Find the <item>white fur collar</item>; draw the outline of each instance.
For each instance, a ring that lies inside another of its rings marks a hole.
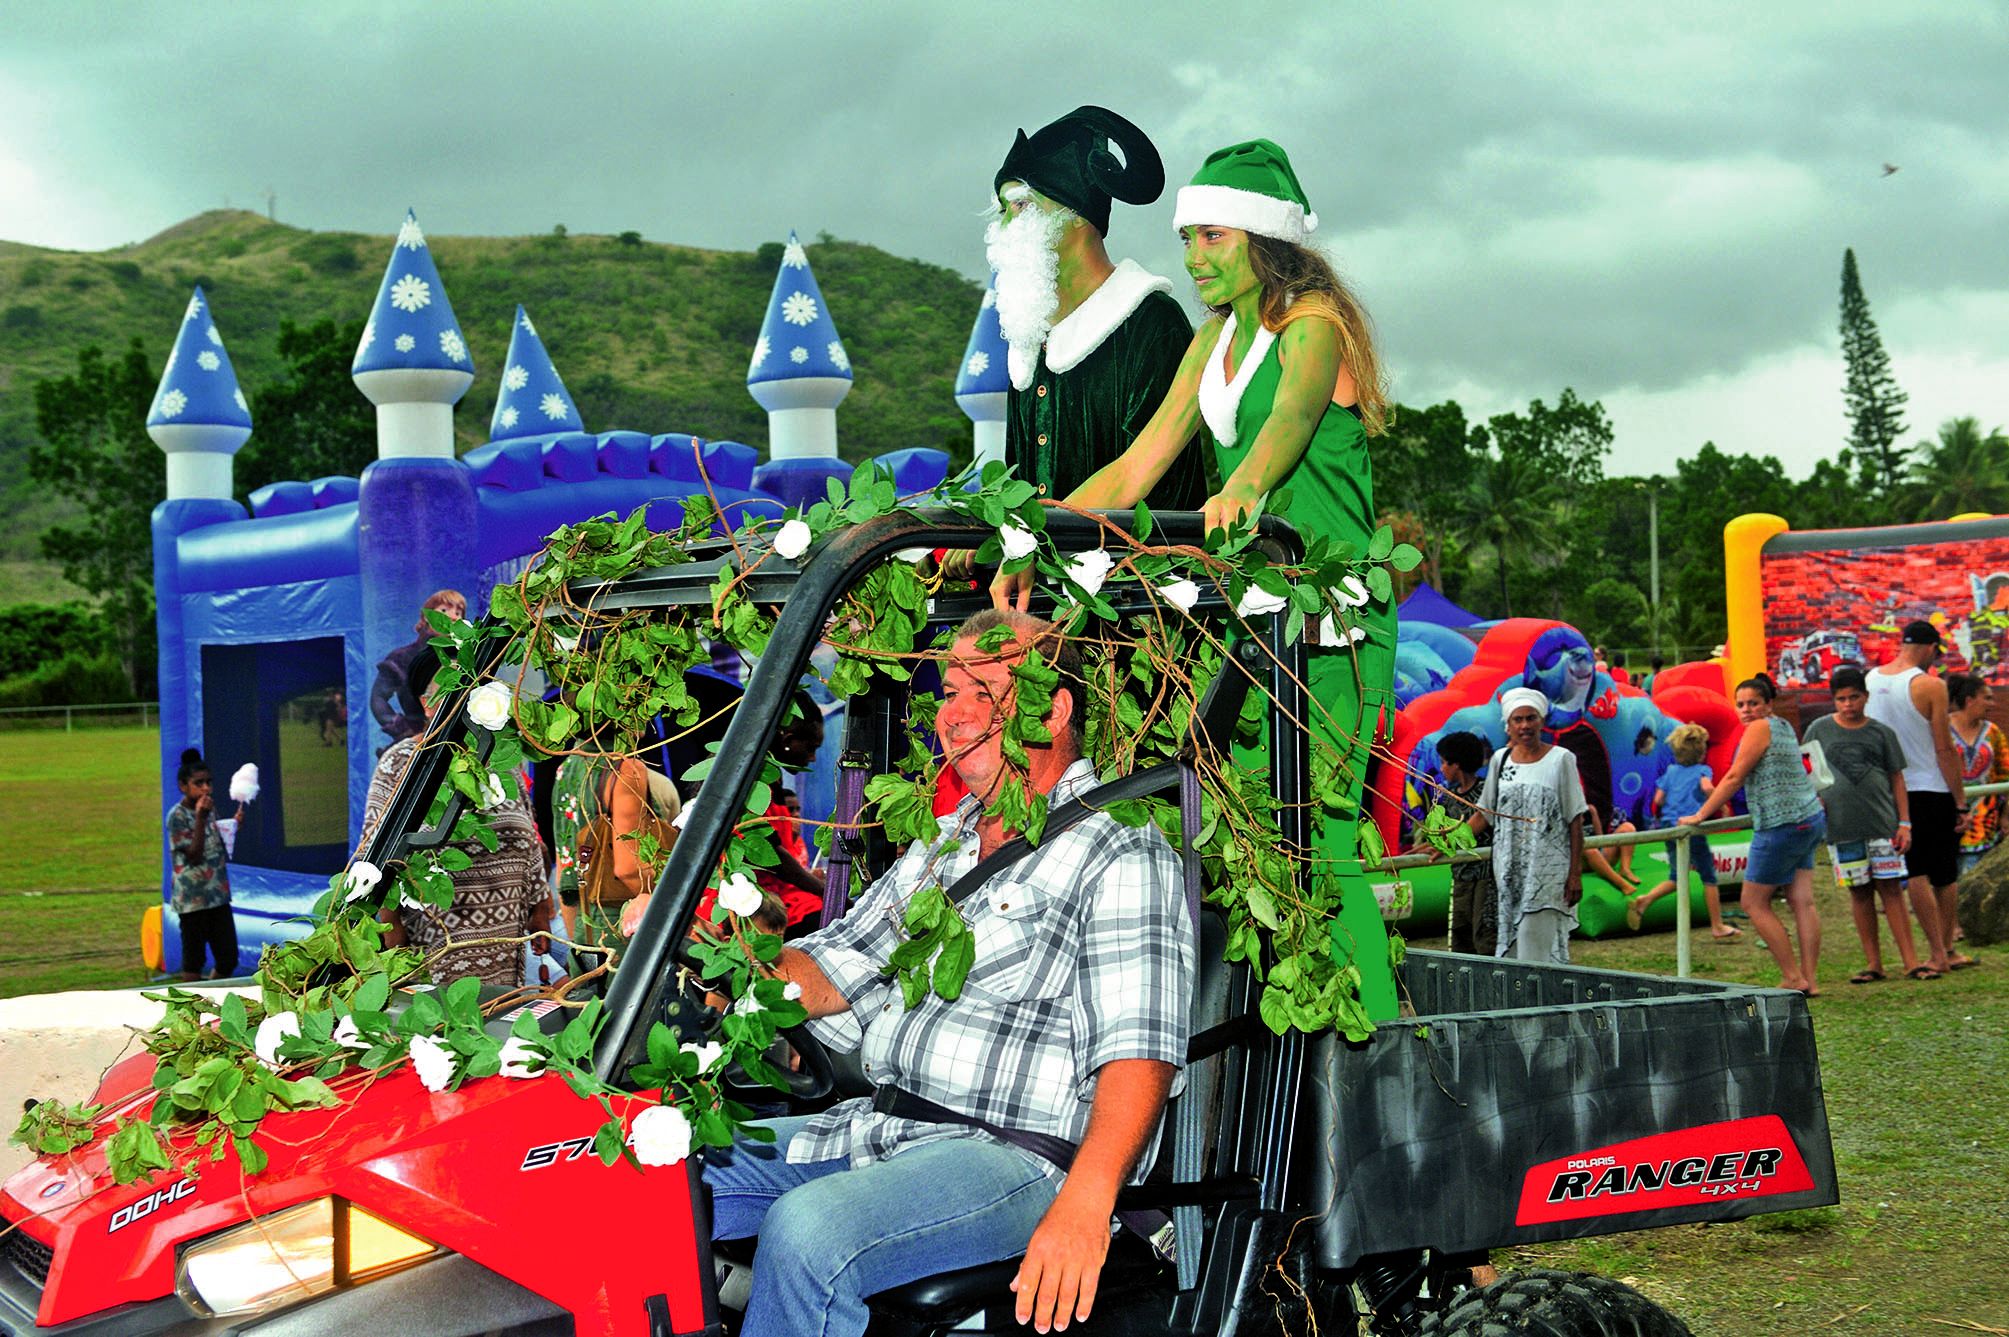
[[[1171,280],[1147,272],[1134,261],[1126,258],[1118,263],[1110,277],[1076,309],[1050,329],[1045,348],[1046,363],[1054,373],[1066,373],[1097,349],[1153,292],[1172,292]]]
[[[1224,364],[1236,332],[1236,317],[1231,311],[1202,372],[1198,398],[1204,421],[1218,441],[1225,446],[1235,446],[1237,438],[1236,422],[1239,404],[1257,369],[1277,336],[1265,326],[1260,325],[1231,382],[1226,378]]]

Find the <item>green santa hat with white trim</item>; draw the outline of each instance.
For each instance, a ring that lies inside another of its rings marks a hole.
[[[1319,222],[1308,203],[1285,151],[1271,140],[1257,139],[1228,146],[1209,155],[1190,183],[1178,191],[1174,227],[1209,225],[1236,228],[1254,234],[1304,245]]]

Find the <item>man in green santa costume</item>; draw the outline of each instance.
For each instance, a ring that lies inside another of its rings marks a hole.
[[[1128,260],[1112,262],[1105,244],[1113,200],[1142,205],[1156,201],[1164,186],[1163,164],[1153,144],[1135,125],[1102,107],[1083,106],[1029,135],[1020,130],[992,185],[1001,214],[990,225],[986,238],[1010,372],[1005,461],[1052,497],[1064,497],[1124,450],[1147,423],[1172,382],[1193,331],[1167,280]],[[1207,494],[1200,452],[1188,449],[1168,469],[1147,497],[1154,509],[1197,509]]]

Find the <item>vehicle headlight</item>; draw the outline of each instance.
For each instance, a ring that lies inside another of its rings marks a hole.
[[[177,1292],[193,1308],[206,1316],[231,1316],[255,1313],[373,1278],[440,1252],[439,1247],[339,1198],[324,1198],[269,1214],[203,1240],[182,1250],[177,1273]]]

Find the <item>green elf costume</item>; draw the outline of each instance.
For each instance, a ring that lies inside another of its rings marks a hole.
[[[1355,961],[1362,974],[1362,1002],[1376,1020],[1396,1016],[1397,1002],[1379,905],[1357,857],[1358,812],[1373,739],[1392,722],[1396,612],[1387,601],[1375,600],[1355,609],[1344,632],[1328,620],[1308,657],[1313,738],[1343,761],[1355,815],[1325,814],[1316,855],[1343,880],[1342,909],[1333,934],[1335,955]],[[1215,225],[1304,245],[1318,223],[1283,149],[1268,140],[1253,140],[1212,153],[1177,198],[1175,227]],[[1351,543],[1363,556],[1377,527],[1366,432],[1356,409],[1328,404],[1302,455],[1277,486],[1292,493],[1286,516],[1301,534]],[[1224,368],[1236,341],[1236,317],[1230,312],[1203,372],[1198,394],[1201,416],[1223,479],[1233,478],[1272,411],[1281,373],[1276,331],[1259,327],[1230,379]],[[1336,313],[1324,303],[1297,302],[1283,319],[1335,319]]]
[[[1151,417],[1173,380],[1193,331],[1169,281],[1124,258],[1080,305],[1052,325],[1039,348],[1010,346],[1005,459],[1021,477],[1045,488],[1049,496],[1064,497],[1125,449]],[[1089,254],[1104,266],[1112,199],[1142,205],[1157,200],[1165,184],[1161,158],[1144,131],[1114,112],[1084,105],[1032,134],[1020,130],[994,179],[994,193],[1019,182],[1076,214],[1094,234],[1083,247],[1063,247],[1046,268],[1049,284],[1056,262],[1062,274]],[[1206,495],[1203,460],[1190,449],[1167,472],[1147,498],[1155,509],[1196,510]],[[1012,278],[1000,269],[1000,286]]]

